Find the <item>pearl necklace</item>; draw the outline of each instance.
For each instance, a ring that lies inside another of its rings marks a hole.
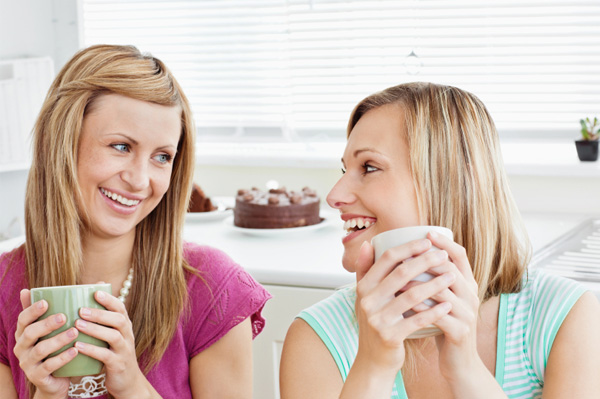
[[[105,386],[105,374],[103,373],[96,376],[84,376],[79,383],[70,383],[68,394],[68,398],[92,398],[107,394],[108,392]],[[132,283],[134,269],[130,268],[129,273],[119,293],[118,299],[124,303],[131,287]]]
[[[118,298],[120,301],[124,303],[126,298],[127,297],[129,293],[129,289],[131,288],[134,268],[129,268],[129,273],[126,279],[123,283],[123,287],[121,288],[119,297]]]

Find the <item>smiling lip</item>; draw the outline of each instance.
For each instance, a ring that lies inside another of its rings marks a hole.
[[[344,244],[365,232],[373,226],[376,222],[376,218],[355,214],[342,214],[341,217],[344,222],[344,229],[350,232],[342,238],[342,243]],[[354,227],[360,227],[356,230],[350,230],[356,228]]]
[[[137,196],[127,195],[119,191],[105,189],[100,187],[99,192],[102,197],[109,206],[112,209],[116,212],[124,215],[128,215],[134,213],[139,206],[143,199]]]

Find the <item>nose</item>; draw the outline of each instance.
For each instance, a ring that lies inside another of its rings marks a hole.
[[[328,194],[326,200],[330,207],[337,209],[341,209],[343,206],[351,204],[356,201],[356,197],[351,188],[351,185],[349,179],[349,175],[345,174],[338,181],[333,187]]]
[[[138,192],[143,190],[149,186],[149,180],[150,180],[148,168],[148,163],[141,157],[136,157],[129,162],[126,166],[121,173],[121,179],[128,184],[131,188],[132,192]]]

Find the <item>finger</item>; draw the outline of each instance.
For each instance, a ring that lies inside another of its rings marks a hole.
[[[357,282],[361,280],[366,274],[374,263],[374,251],[372,245],[366,241],[364,241],[361,246],[359,250],[359,254],[357,260],[355,264],[355,268],[356,278]]]
[[[388,305],[383,310],[383,312],[390,312],[390,314],[402,314],[408,310],[422,303],[426,300],[433,297],[442,291],[447,290],[449,286],[453,283],[456,277],[451,273],[446,273],[427,282],[414,287],[402,293]],[[437,301],[441,303],[446,301]]]
[[[72,347],[57,355],[47,359],[37,369],[34,373],[38,380],[42,380],[60,368],[68,363],[75,358],[78,353],[77,348]]]
[[[112,351],[106,348],[99,347],[95,345],[79,341],[75,343],[75,346],[79,352],[100,361],[106,365],[111,364],[110,359],[114,355]]]
[[[94,297],[98,303],[105,307],[108,311],[117,312],[125,315],[127,312],[124,303],[114,296],[103,291],[95,291]]]
[[[467,298],[473,295],[477,296],[477,284],[473,279],[469,279],[463,275],[455,264],[451,261],[447,261],[441,265],[431,268],[427,272],[432,274],[437,275],[450,272],[456,274],[456,281],[452,284],[451,289],[457,296]]]
[[[23,332],[26,327],[34,322],[46,312],[48,307],[48,303],[44,300],[40,300],[31,306],[26,306],[23,311],[19,314],[18,318],[17,327],[15,334],[16,337],[20,336]],[[24,301],[23,295],[24,297],[23,291],[28,291],[24,289],[21,293],[21,302],[24,303],[29,303]]]
[[[449,257],[468,281],[474,280],[474,279],[471,267],[465,248],[452,240],[436,232],[431,231],[427,235],[435,246],[448,252]]]
[[[416,285],[410,281],[421,280],[420,276],[427,272],[430,268],[435,267],[447,262],[447,253],[444,251],[431,251],[420,255],[410,260],[399,265],[391,272],[386,276],[380,284],[379,291],[385,296],[395,295],[399,292],[406,291],[408,284]],[[424,276],[432,276],[428,279],[435,277],[430,274]]]
[[[461,319],[465,319],[470,318],[479,307],[479,300],[476,292],[469,292],[464,296],[457,295],[454,288],[450,286],[450,289],[442,291],[431,297],[432,299],[438,302],[450,302],[453,307],[453,315]]]
[[[41,362],[42,360],[46,358],[53,353],[59,350],[65,346],[73,342],[78,335],[78,330],[74,328],[71,328],[53,337],[42,341],[41,341],[34,346],[32,350],[32,362],[35,363]]]
[[[469,320],[462,317],[456,315],[461,312],[453,306],[450,313],[432,323],[435,325],[443,332],[447,339],[453,341],[457,341],[464,337],[465,333],[469,332],[469,328],[464,328],[469,325],[470,327]]]
[[[74,326],[81,332],[105,342],[112,348],[118,351],[124,349],[126,345],[126,340],[123,338],[126,336],[131,339],[130,334],[121,332],[120,330],[115,327],[111,327],[86,321],[87,320],[77,319]],[[119,315],[114,313],[112,314]]]
[[[24,289],[20,291],[20,300],[22,305],[22,309],[25,309],[31,305],[31,301],[30,290],[26,289]]]
[[[79,312],[81,319],[94,323],[113,328],[118,330],[123,334],[128,331],[131,324],[129,317],[124,309],[120,311],[116,311],[82,307]],[[121,308],[125,306],[117,299],[113,297]]]
[[[398,323],[401,328],[398,329],[402,332],[403,336],[406,337],[415,332],[432,324],[436,325],[441,320],[446,318],[452,309],[452,305],[447,302],[442,302],[427,310],[415,314],[409,317],[401,319]]]
[[[26,348],[33,347],[39,339],[62,327],[66,322],[66,317],[62,314],[55,314],[45,319],[31,324],[25,327],[22,334],[18,335],[17,342],[20,348]]]
[[[380,283],[388,274],[404,261],[415,256],[422,254],[431,248],[431,241],[424,239],[419,240],[415,240],[407,243],[387,250],[382,255],[373,265],[370,269],[368,274],[364,275],[362,279],[364,281],[363,286],[367,287],[369,290]]]

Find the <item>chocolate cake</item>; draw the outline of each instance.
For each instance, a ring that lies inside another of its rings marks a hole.
[[[322,222],[319,214],[320,200],[315,191],[305,186],[301,192],[288,191],[284,188],[274,189],[264,192],[256,188],[238,190],[234,212],[234,225],[240,227],[260,229],[291,228],[312,225]]]
[[[213,205],[209,197],[208,198],[198,184],[193,185],[192,193],[189,204],[188,212],[206,212],[213,211],[217,209],[217,207]]]

